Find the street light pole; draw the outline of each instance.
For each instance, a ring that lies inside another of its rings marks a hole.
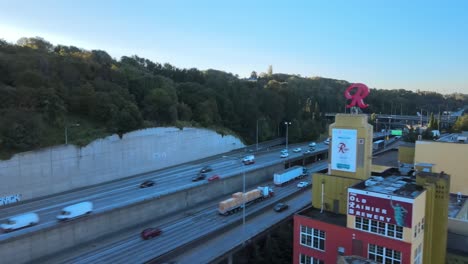
[[[242,241],[244,245],[245,237],[245,191],[246,193],[245,187],[246,183],[245,179],[245,164],[242,165],[243,177],[243,193],[242,197],[243,207],[243,213],[242,220],[243,218],[242,227],[242,231],[243,237]]]
[[[256,151],[258,151],[258,146],[259,142],[258,144],[259,138],[259,121],[262,121],[266,119],[262,118],[259,118],[261,119],[257,119],[256,122]]]
[[[68,127],[77,127],[81,125],[78,123],[76,123],[74,124],[68,125],[70,126],[65,125],[65,145],[69,144],[68,143]]]
[[[287,122],[287,121],[283,123],[286,125],[286,150],[288,150],[288,129],[289,125],[293,124],[291,122]]]

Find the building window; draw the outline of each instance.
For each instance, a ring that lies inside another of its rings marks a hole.
[[[414,260],[414,264],[422,264],[422,244],[419,244],[417,248],[415,249]]]
[[[316,258],[311,257],[307,255],[300,254],[300,264],[324,264],[324,261],[320,260]]]
[[[316,229],[307,227],[305,226],[301,226],[301,239],[300,243],[305,246],[324,251],[325,249],[325,232],[321,230]]]
[[[369,244],[368,257],[371,260],[373,260],[379,263],[392,264],[401,264],[401,252],[387,248],[372,244]]]
[[[403,238],[403,227],[374,220],[371,220],[357,216],[355,219],[355,228],[361,230],[389,237],[401,239]]]

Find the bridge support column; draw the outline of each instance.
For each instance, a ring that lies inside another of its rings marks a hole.
[[[234,254],[230,253],[227,258],[228,262],[228,264],[233,264],[233,255]]]

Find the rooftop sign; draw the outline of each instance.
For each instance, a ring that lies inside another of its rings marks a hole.
[[[352,189],[348,189],[348,214],[358,216],[372,220],[376,220],[381,222],[398,225],[399,226],[411,228],[412,222],[412,203],[404,201],[399,197],[395,197],[385,198],[375,193],[370,192],[366,192],[367,194],[362,193],[357,190]]]
[[[368,96],[369,92],[369,91],[368,87],[364,84],[360,83],[355,83],[350,86],[346,89],[344,94],[346,99],[351,100],[352,100],[351,103],[346,106],[346,108],[351,108],[356,106],[356,103],[359,108],[366,108],[369,106],[368,105],[364,103],[363,99]],[[351,92],[352,90],[356,90],[355,91],[352,95]]]

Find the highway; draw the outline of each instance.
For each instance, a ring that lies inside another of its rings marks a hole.
[[[189,243],[193,243],[210,235],[224,232],[226,228],[231,227],[240,223],[242,219],[242,212],[227,216],[220,216],[217,211],[218,202],[225,199],[221,199],[218,201],[212,201],[196,208],[192,208],[190,215],[162,225],[157,225],[157,222],[147,226],[156,226],[161,228],[163,232],[161,236],[148,240],[142,240],[138,232],[133,233],[117,241],[103,245],[97,246],[85,253],[75,254],[59,259],[50,259],[46,262],[76,263],[141,263],[162,255],[166,254]],[[306,190],[310,191],[310,185],[308,188],[300,189],[296,186],[299,181],[312,181],[310,177],[298,180],[282,187],[273,187],[275,193],[274,197],[268,199],[254,204],[246,208],[246,217],[257,215],[260,211],[265,210],[273,214],[278,214],[271,210],[272,206],[280,201],[284,201],[294,194],[303,192]],[[319,171],[327,168],[327,161],[314,163],[311,171]],[[273,186],[272,180],[264,185]],[[294,207],[288,210],[288,212],[293,212]],[[238,239],[241,234],[234,239]],[[213,257],[220,256],[215,254]]]
[[[245,230],[247,231],[242,236],[242,224],[219,234],[210,239],[204,240],[203,243],[195,243],[178,251],[174,254],[161,258],[167,261],[175,261],[175,263],[194,263],[194,259],[198,263],[211,263],[220,259],[220,257],[232,251],[244,242],[248,243],[248,240],[262,232],[268,230],[274,225],[283,221],[305,207],[311,205],[311,190],[310,187],[286,200],[286,202],[289,206],[288,210],[278,213],[268,207],[260,213],[251,217],[246,223]],[[163,263],[159,258],[150,263]]]
[[[56,219],[62,208],[69,205],[84,201],[91,201],[94,205],[94,213],[104,212],[104,211],[138,202],[153,197],[161,196],[195,186],[209,183],[205,180],[197,182],[192,182],[191,178],[197,174],[204,165],[212,165],[213,171],[207,173],[208,177],[217,174],[222,178],[240,174],[243,169],[240,161],[244,153],[233,153],[231,157],[237,157],[238,161],[228,158],[223,158],[220,156],[216,156],[211,159],[204,159],[202,163],[193,162],[174,167],[139,175],[134,177],[108,183],[39,199],[6,206],[0,212],[0,222],[5,222],[7,218],[16,215],[29,212],[34,212],[38,214],[40,218],[39,224],[34,226],[7,233],[0,234],[0,241],[15,236],[60,224]],[[258,168],[302,156],[302,152],[296,153],[291,151],[293,148],[302,147],[303,151],[309,148],[304,142],[303,144],[297,145],[290,145],[290,156],[285,159],[280,158],[279,151],[282,147],[274,148],[268,151],[256,153],[256,163],[251,165],[245,166],[246,170]],[[156,181],[156,186],[140,189],[139,186],[143,181],[150,179]],[[319,142],[314,153],[328,149],[327,145]]]

